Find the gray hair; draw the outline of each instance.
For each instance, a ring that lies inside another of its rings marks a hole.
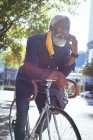
[[[66,22],[64,23],[68,24],[68,25],[70,29],[70,20],[67,16],[57,15],[53,17],[50,22],[49,30],[53,30],[52,29],[55,25],[56,24],[61,21]]]

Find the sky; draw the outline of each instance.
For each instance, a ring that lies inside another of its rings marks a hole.
[[[90,0],[87,0],[86,3],[81,4],[78,10],[79,14],[80,15],[77,15],[74,17],[71,16],[70,18],[71,20],[71,26],[70,33],[71,33],[76,36],[76,37],[78,41],[78,50],[81,51],[85,52],[87,49],[88,38],[89,32],[89,21],[90,7]]]

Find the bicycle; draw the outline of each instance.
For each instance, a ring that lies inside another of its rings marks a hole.
[[[40,124],[40,132],[38,138],[38,140],[82,140],[81,137],[80,133],[75,123],[71,117],[70,117],[68,113],[61,109],[52,105],[51,104],[49,89],[53,81],[51,80],[46,80],[44,86],[46,90],[46,92],[47,100],[44,108],[43,108],[41,113],[35,125],[31,131],[29,121],[29,115],[28,118],[26,128],[25,130],[26,134],[26,140],[34,140],[35,136],[36,129],[37,129]],[[11,140],[14,140],[14,127],[16,122],[16,118],[12,118],[13,111],[13,107],[16,107],[15,102],[15,100],[14,100],[11,105],[10,109],[9,118],[9,128],[10,132]],[[69,98],[73,98],[77,96],[78,92],[78,87],[75,81],[71,80],[72,79],[67,79],[68,83],[72,83],[74,86],[74,91],[73,95],[69,94],[70,95]],[[38,92],[36,91],[38,90],[37,87],[36,81],[33,81],[33,85],[35,90],[33,96],[28,100],[34,100],[36,97]],[[69,91],[69,84],[68,85],[66,88],[66,91]],[[15,111],[14,115],[16,116],[16,108]]]

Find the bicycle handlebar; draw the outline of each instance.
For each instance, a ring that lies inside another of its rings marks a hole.
[[[31,101],[35,100],[37,96],[38,92],[38,88],[37,83],[42,81],[40,80],[32,80],[32,82],[34,90],[33,95],[27,100]],[[75,88],[74,95],[69,96],[68,98],[73,98],[77,96],[79,92],[79,89],[77,84],[76,81],[75,81],[71,79],[67,79],[67,82],[69,82],[73,84]],[[48,79],[44,80],[44,81],[52,83],[53,81],[57,81],[55,80]]]
[[[70,96],[69,97],[69,98],[73,98],[77,96],[79,92],[79,88],[76,81],[75,81],[71,79],[67,79],[67,81],[73,84],[75,88],[74,87],[75,91],[74,89],[74,94]]]

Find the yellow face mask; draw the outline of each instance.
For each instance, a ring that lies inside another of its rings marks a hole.
[[[46,47],[48,51],[50,56],[54,55],[54,52],[52,40],[52,34],[50,30],[47,34],[46,45]]]

